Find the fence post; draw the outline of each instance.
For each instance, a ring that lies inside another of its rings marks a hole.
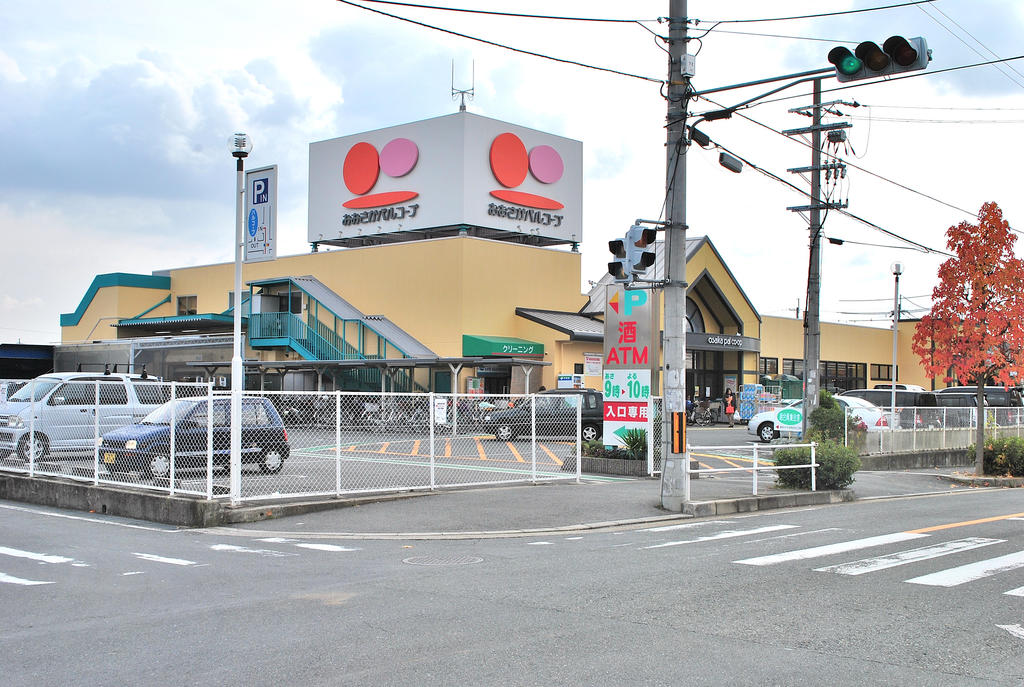
[[[177,422],[176,389],[177,382],[171,381],[171,398],[172,408],[170,428],[170,440],[168,453],[169,467],[169,495],[173,496],[175,492],[176,460],[175,462],[176,446],[176,430]]]
[[[27,453],[29,457],[29,476],[34,478],[35,472],[35,428],[36,400],[35,396],[36,392],[36,383],[34,379],[30,384],[30,424],[29,441],[27,447]]]
[[[943,406],[942,429],[942,449],[946,449],[946,435],[948,430],[947,417],[947,408]]]
[[[430,466],[429,470],[430,480],[430,488],[432,491],[436,489],[435,460],[435,433],[436,429],[435,424],[434,410],[435,404],[435,392],[430,392],[429,397],[428,420],[429,437],[430,459]]]
[[[99,456],[99,447],[100,443],[99,424],[100,396],[100,381],[95,382],[94,406],[93,410],[94,418],[94,473],[93,484],[98,486]]]
[[[811,462],[811,488],[812,492],[816,491],[816,442],[811,442],[811,456],[810,454]]]
[[[756,442],[753,446],[753,460],[752,495],[757,496],[758,492],[757,476],[758,474],[758,450]]]
[[[646,444],[647,450],[647,457],[648,477],[653,476],[654,472],[654,406],[653,397],[648,397],[647,408],[647,415],[646,432],[647,440]]]
[[[536,414],[536,394],[531,394],[531,452],[531,480],[535,483],[537,478],[536,471],[536,451],[537,447]]]
[[[206,413],[207,417],[206,428],[207,468],[207,500],[212,500],[213,492],[213,425],[214,421],[213,402],[213,381],[207,382],[207,404]]]
[[[581,396],[580,401],[577,405],[577,420],[576,424],[577,428],[576,455],[576,461],[575,465],[576,469],[576,484],[580,483],[581,479],[582,440],[581,436],[582,407],[585,396]]]
[[[341,444],[340,440],[341,436],[341,391],[336,389],[335,392],[335,445],[334,449],[335,457],[335,486],[336,496],[340,496],[341,490]]]

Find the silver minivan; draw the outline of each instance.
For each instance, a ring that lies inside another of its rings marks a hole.
[[[109,431],[139,421],[156,407],[169,399],[169,388],[155,379],[132,374],[103,374],[70,372],[47,374],[30,381],[0,405],[0,459],[16,452],[19,458],[27,461],[31,456],[37,461],[52,453],[80,452],[93,449],[97,437]]]

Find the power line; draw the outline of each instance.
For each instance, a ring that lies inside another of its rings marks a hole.
[[[922,7],[918,7],[918,9],[967,47],[980,57],[985,57],[982,53],[933,16]],[[956,26],[990,54],[994,57],[998,58],[1000,57],[948,15],[943,12],[937,7],[932,7]],[[1024,84],[1015,79],[998,65],[993,65],[996,69],[1016,86],[1024,88]],[[1008,64],[1007,67],[1018,75],[1024,77],[1013,66]]]
[[[397,1],[393,0],[360,0],[364,2],[399,6],[420,9],[426,9],[452,12],[535,19],[556,20],[591,22],[622,23],[658,22],[659,18],[649,19],[623,19],[551,15],[543,15],[523,13],[505,12],[467,8],[448,7]]]
[[[433,30],[519,53],[560,63],[567,64],[642,80],[655,83],[664,84],[666,80],[626,72],[610,68],[597,66],[563,58],[559,58],[548,55],[514,47],[429,24],[359,4],[350,0],[335,0],[337,2],[370,12]]]
[[[710,20],[703,20],[709,23],[753,23],[783,21],[844,15],[876,11],[931,3],[936,0],[918,0],[916,1],[870,8],[866,8],[842,11],[784,17],[748,19],[718,20],[714,22]],[[687,21],[694,22],[695,27],[702,20],[696,19]]]
[[[728,34],[749,36],[762,37],[780,38],[796,40],[802,40],[818,42],[824,42],[832,44],[839,43],[843,43],[851,45],[857,45],[858,41],[853,41],[838,39],[831,39],[801,36],[767,33],[751,32],[728,30],[716,30],[716,34]]]

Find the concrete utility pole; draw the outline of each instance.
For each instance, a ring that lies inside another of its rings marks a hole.
[[[688,454],[684,445],[679,453],[672,453],[671,412],[685,413],[687,383],[686,361],[686,145],[684,140],[690,84],[691,68],[682,69],[687,45],[687,0],[670,0],[669,19],[669,70],[668,74],[666,208],[664,313],[662,441],[662,506],[671,510],[679,510],[689,494],[689,476],[685,469]]]
[[[813,111],[811,193],[811,202],[809,228],[810,240],[810,250],[805,318],[804,347],[805,351],[804,372],[804,390],[802,436],[806,437],[809,415],[819,406],[820,330],[820,311],[819,298],[820,294],[821,268],[821,224],[820,220],[821,200],[821,79],[815,79],[813,89],[814,104]]]

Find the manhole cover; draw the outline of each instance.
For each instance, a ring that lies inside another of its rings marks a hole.
[[[481,557],[465,555],[425,555],[403,559],[403,563],[414,565],[449,566],[475,564],[483,561]]]

